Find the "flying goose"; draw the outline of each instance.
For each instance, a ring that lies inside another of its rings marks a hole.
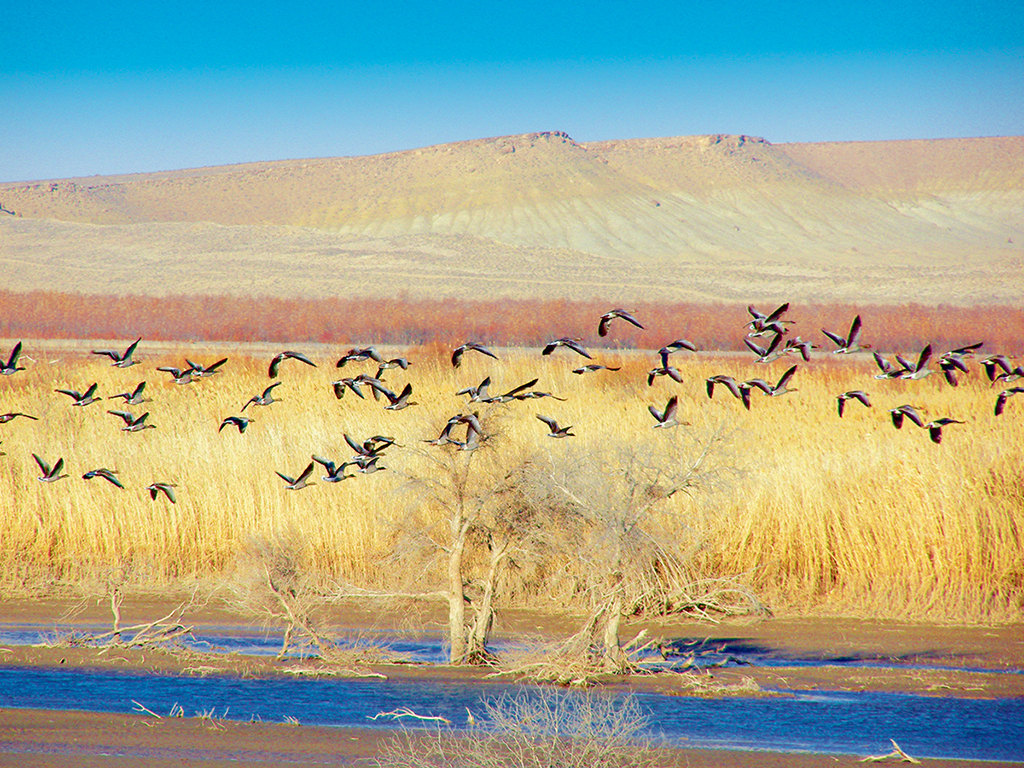
[[[932,348],[929,343],[921,352],[918,358],[917,363],[912,366],[907,366],[908,369],[900,375],[900,379],[913,380],[917,380],[925,378],[933,372],[927,366],[932,354]]]
[[[599,364],[589,364],[579,368],[573,369],[571,373],[578,374],[584,374],[601,370],[616,371],[621,370],[621,367],[612,367]]]
[[[110,410],[108,413],[119,417],[125,422],[125,426],[121,428],[121,431],[130,432],[136,432],[151,428],[155,428],[155,425],[145,423],[149,415],[148,411],[137,418],[131,412]]]
[[[18,359],[22,350],[22,342],[18,341],[15,345],[6,363],[0,365],[0,375],[11,375],[26,368],[17,366]]]
[[[661,366],[648,370],[647,379],[648,386],[652,386],[655,379],[661,376],[667,376],[678,383],[682,383],[683,379],[679,370],[672,366]]]
[[[1024,393],[1024,387],[1014,387],[1002,391],[998,396],[996,401],[994,415],[999,417],[1003,412],[1008,398],[1014,395]]]
[[[192,383],[194,370],[191,368],[181,369],[171,366],[162,366],[157,368],[158,371],[167,372],[171,375],[175,384],[180,385],[186,385]]]
[[[498,359],[496,355],[477,342],[466,342],[453,350],[451,357],[452,366],[458,368],[461,364],[462,357],[466,351],[475,351],[495,359]]]
[[[548,436],[554,438],[558,438],[575,437],[576,435],[570,431],[573,426],[560,427],[556,421],[552,418],[538,414],[537,418],[543,422],[548,426],[549,430]]]
[[[983,367],[990,382],[994,382],[997,376],[1003,373],[1009,373],[1012,369],[1009,359],[1005,356],[1000,354],[998,355],[991,355],[979,361]]]
[[[485,402],[492,403],[506,403],[516,399],[526,399],[532,395],[535,397],[552,396],[554,395],[535,393],[524,393],[524,391],[537,384],[539,378],[535,378],[510,390],[500,395],[494,396],[486,399]]]
[[[736,381],[731,376],[718,374],[710,377],[706,379],[706,388],[709,399],[713,399],[714,390],[716,385],[720,384],[726,387],[735,398],[740,399],[744,399],[739,387]]]
[[[759,378],[748,380],[739,385],[741,389],[744,387],[760,389],[766,395],[772,397],[780,396],[798,390],[787,388],[787,385],[794,375],[798,367],[797,365],[793,365],[783,373],[777,384],[773,385]]]
[[[378,363],[383,363],[383,358],[373,346],[362,348],[352,348],[341,357],[336,363],[336,367],[340,368],[345,366],[349,362],[357,362],[371,359]]]
[[[189,371],[193,377],[200,378],[214,375],[220,372],[220,367],[224,365],[228,359],[226,358],[219,360],[209,366],[204,366],[186,358],[186,362],[189,367]]]
[[[94,382],[83,394],[75,390],[56,389],[55,391],[67,395],[73,399],[72,407],[83,407],[103,399],[95,396],[98,384]]]
[[[876,379],[885,380],[901,378],[904,373],[910,371],[911,365],[904,365],[899,368],[896,367],[875,350],[872,354],[877,365],[881,372],[873,377]],[[897,357],[898,360],[902,358]]]
[[[838,414],[841,419],[843,415],[846,401],[851,399],[859,401],[866,407],[871,407],[868,394],[859,390],[851,390],[843,393],[837,397]]]
[[[745,338],[743,340],[746,346],[758,356],[756,362],[761,363],[769,363],[780,358],[785,354],[784,351],[778,349],[780,342],[783,338],[780,334],[776,334],[766,349]]]
[[[623,309],[617,308],[609,311],[601,316],[598,329],[599,336],[603,337],[607,336],[609,325],[613,319],[619,318],[628,322],[643,331],[644,328],[631,313]]]
[[[340,482],[346,479],[350,479],[356,476],[345,474],[344,470],[350,463],[343,463],[339,466],[332,461],[314,454],[311,457],[314,461],[322,465],[328,474],[321,477],[321,479],[327,482],[333,483]]]
[[[755,309],[752,305],[748,305],[747,309],[752,318],[745,326],[751,329],[747,336],[754,337],[761,336],[771,332],[781,335],[786,333],[784,324],[792,324],[793,321],[784,321],[780,319],[789,307],[789,302],[783,304],[767,316]]]
[[[112,395],[110,399],[121,398],[125,399],[125,405],[139,405],[150,401],[142,396],[146,386],[145,380],[137,385],[135,389],[131,393],[125,392]]]
[[[113,471],[106,468],[100,468],[98,469],[91,470],[82,475],[83,479],[89,480],[95,477],[101,477],[107,480],[118,488],[125,488],[116,476],[116,471]]]
[[[313,367],[318,367],[310,359],[301,353],[289,350],[276,355],[272,360],[269,366],[268,372],[271,379],[277,377],[280,364],[286,359],[294,359]]]
[[[407,382],[401,393],[397,395],[382,385],[378,386],[374,386],[374,389],[384,395],[390,403],[383,408],[386,410],[398,411],[413,405],[419,405],[414,401],[410,401],[409,398],[412,394],[412,384]]]
[[[345,378],[331,383],[337,400],[342,398],[346,389],[350,390],[362,399],[366,399],[362,391],[361,385],[366,384],[370,386],[375,400],[378,399],[378,387],[385,387],[382,381],[368,374],[362,373],[355,377]]]
[[[1011,370],[1003,373],[997,374],[993,382],[998,381],[1004,383],[1009,383],[1019,379],[1024,378],[1024,366],[1016,366]]]
[[[300,490],[312,484],[308,480],[314,469],[314,462],[311,461],[303,471],[297,478],[293,478],[275,470],[275,473],[287,483],[286,490]]]
[[[466,387],[456,392],[456,396],[465,395],[469,395],[469,402],[484,402],[488,401],[490,397],[489,392],[489,387],[491,383],[490,375],[481,380],[480,385]]]
[[[559,347],[565,347],[574,351],[588,359],[592,359],[592,357],[580,344],[578,339],[564,337],[549,342],[543,349],[541,354],[546,356],[551,354]]]
[[[0,414],[0,424],[6,423],[20,416],[34,420],[38,420],[38,418],[21,412],[9,412],[4,414]]]
[[[944,417],[939,419],[933,420],[924,425],[929,431],[930,439],[937,444],[941,443],[942,439],[942,427],[952,424],[964,424],[964,421],[959,421],[948,417]]]
[[[134,359],[133,361],[132,356],[137,346],[141,342],[141,337],[127,347],[124,353],[120,353],[115,350],[92,350],[90,354],[109,356],[113,362],[111,366],[122,368],[127,368],[138,363]]]
[[[222,421],[219,427],[218,432],[222,431],[227,426],[233,426],[237,428],[239,433],[240,434],[244,433],[249,424],[253,422],[254,420],[250,418],[239,416],[229,416]]]
[[[888,410],[891,415],[893,424],[896,429],[901,429],[904,421],[904,416],[912,422],[919,427],[924,427],[925,423],[915,407],[911,405],[902,405],[895,408]]]
[[[677,421],[678,400],[678,396],[674,395],[668,401],[663,411],[659,411],[655,406],[651,405],[648,406],[649,411],[657,422],[652,428],[667,428],[682,424],[688,424],[684,422]]]
[[[658,354],[661,359],[662,367],[668,368],[668,359],[670,355],[684,349],[693,352],[698,351],[696,345],[685,339],[680,338],[673,341],[659,349]]]
[[[36,462],[42,474],[38,479],[45,483],[54,482],[69,476],[66,474],[60,474],[64,464],[64,459],[60,458],[52,467],[44,460],[34,453],[32,455]]]
[[[797,336],[796,338],[787,340],[782,351],[785,354],[799,354],[805,362],[809,361],[811,356],[810,354],[811,350],[820,348],[809,341],[805,341],[801,337]]]
[[[843,337],[822,328],[822,332],[837,345],[837,349],[833,350],[833,354],[839,354],[852,353],[864,349],[870,348],[870,345],[860,343],[860,337],[862,326],[861,318],[858,314],[852,323],[847,337]]]
[[[279,386],[282,382],[275,382],[266,388],[261,395],[255,395],[249,399],[246,404],[241,407],[242,413],[249,405],[268,406],[273,403],[278,401],[274,399],[272,391],[275,387]]]
[[[151,498],[154,502],[162,491],[172,504],[176,504],[176,496],[173,490],[176,486],[171,483],[159,482],[155,482],[146,487],[150,494]]]

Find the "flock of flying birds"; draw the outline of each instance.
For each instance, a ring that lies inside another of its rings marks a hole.
[[[335,398],[342,399],[348,391],[365,400],[364,387],[389,410],[398,411],[414,405],[411,382],[396,394],[383,380],[388,369],[406,370],[411,363],[405,358],[385,359],[373,346],[351,349],[335,363],[339,369],[351,363],[369,361],[378,367],[375,375],[363,373],[331,382]],[[788,302],[767,315],[748,305],[750,317],[744,342],[759,363],[770,363],[793,354],[808,362],[818,345],[789,335]],[[321,478],[332,483],[355,477],[347,469],[367,474],[387,468],[379,461],[396,439],[378,434],[361,442],[344,433],[344,438],[354,455],[341,463],[316,455],[296,478],[276,471],[288,490],[307,488],[317,463],[328,473]],[[774,384],[759,377],[742,381],[719,373],[705,379],[707,396],[713,398],[716,387],[724,388],[750,410],[752,392],[759,391],[765,396],[777,397],[796,390],[789,386],[799,367],[792,364]],[[477,411],[451,417],[436,438],[422,441],[433,446],[451,445],[464,452],[476,449],[487,439]],[[470,404],[491,404],[542,398],[567,399],[536,389],[538,377],[497,395],[490,392],[491,380],[489,375],[478,384],[457,391],[456,396],[466,396]],[[914,362],[897,354],[893,363],[874,350],[872,354],[879,370],[875,380],[921,380],[932,373],[933,348],[928,344]],[[941,443],[943,426],[966,423],[948,416],[925,421],[918,407],[906,403],[889,410],[894,427],[900,430],[906,421],[928,431],[932,442]],[[658,350],[657,364],[646,373],[649,387],[662,375],[680,383],[684,381],[679,369],[669,363],[672,355],[683,351],[698,352],[695,344],[680,337]],[[968,372],[966,361],[984,345],[979,342],[945,352],[936,361],[948,385],[958,386],[958,374]],[[1007,356],[995,354],[979,360],[989,382],[1006,384],[1024,378],[1024,366],[1013,366]],[[227,357],[207,366],[186,359],[186,368],[158,367],[181,386],[220,373]],[[282,383],[277,380],[241,406],[241,414],[224,417],[218,431],[231,426],[243,434],[253,419],[244,415],[249,406],[268,406],[275,402],[273,390]],[[824,335],[835,345],[832,354],[849,354],[871,348],[861,341],[862,323],[858,314],[845,337],[822,328]],[[647,406],[657,429],[689,424],[678,419],[679,397],[673,394],[662,408]],[[133,357],[141,338],[123,350],[92,350],[92,354],[108,357],[114,367],[129,368],[139,363]],[[628,310],[614,309],[599,317],[598,336],[607,337],[613,320],[621,320],[643,330],[644,326]],[[139,432],[156,427],[148,422],[149,412],[136,416],[128,410],[108,410],[123,421],[122,432]],[[563,337],[547,343],[540,353],[546,357],[562,347],[592,361],[592,356],[576,338]],[[73,407],[85,407],[101,400],[95,382],[83,392],[69,389],[54,390],[71,398]],[[52,465],[33,452],[43,483],[66,478],[63,457]],[[290,350],[276,355],[269,364],[268,377],[277,379],[282,363],[291,360],[317,367],[306,355]],[[496,359],[496,355],[480,343],[469,341],[453,349],[450,360],[456,369],[468,351]],[[870,396],[863,390],[850,390],[836,396],[839,418],[850,400],[871,408]],[[125,408],[146,403],[144,380],[131,391],[111,395],[108,400],[123,399]],[[17,342],[5,364],[0,357],[0,374],[10,376],[26,369],[18,365],[23,343]],[[154,501],[162,494],[172,503],[176,503],[175,484],[158,480],[145,487]],[[554,418],[537,414],[552,438],[576,437],[572,426],[560,426]],[[114,471],[103,467],[84,472],[83,479],[102,478],[120,488],[124,487]],[[1004,388],[996,398],[994,413],[1001,416],[1010,397],[1024,392],[1024,386]],[[577,375],[621,369],[592,362],[572,370]],[[21,417],[34,420],[38,418],[22,412],[0,413],[0,425]],[[465,439],[455,438],[455,430],[465,427]],[[768,339],[765,347],[753,339]]]

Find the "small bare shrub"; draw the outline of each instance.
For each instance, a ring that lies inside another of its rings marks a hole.
[[[641,768],[657,765],[658,752],[647,732],[648,719],[634,697],[623,699],[594,692],[570,693],[541,689],[504,694],[487,702],[481,722],[472,724],[465,733],[444,727],[429,735],[406,730],[385,743],[375,762],[379,768],[420,768],[448,766],[462,768]]]

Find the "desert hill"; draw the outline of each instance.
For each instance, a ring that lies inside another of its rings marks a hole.
[[[145,174],[0,185],[0,258],[0,267],[14,289],[38,287],[110,293],[174,292],[336,295],[388,289],[415,295],[553,296],[619,298],[752,300],[761,296],[880,302],[1021,303],[1024,252],[1024,137],[824,144],[780,144],[744,136],[711,136],[577,143],[561,132],[491,138],[368,157],[282,161]]]

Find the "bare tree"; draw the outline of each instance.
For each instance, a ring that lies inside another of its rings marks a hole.
[[[493,435],[473,450],[457,450],[455,443],[430,451],[421,451],[432,471],[410,476],[409,487],[415,498],[416,516],[403,522],[403,536],[398,547],[405,557],[413,549],[444,556],[444,591],[448,606],[448,635],[451,664],[489,664],[495,660],[487,647],[494,621],[497,592],[503,567],[523,538],[527,521],[514,490],[521,463],[512,462],[513,470],[505,464],[510,460],[497,449],[497,436]]]
[[[707,602],[694,587],[701,581],[688,564],[693,552],[678,535],[685,527],[671,514],[681,506],[671,499],[678,494],[691,495],[708,489],[726,473],[717,453],[724,439],[719,431],[699,440],[675,436],[648,449],[631,445],[605,451],[580,453],[554,461],[522,485],[538,506],[544,506],[562,529],[574,532],[564,540],[576,550],[565,561],[581,563],[574,575],[590,598],[591,611],[579,632],[567,641],[558,652],[564,662],[572,660],[571,680],[597,673],[619,673],[631,670],[630,652],[640,645],[639,641],[623,646],[619,631],[624,617],[647,611],[666,612],[685,610]],[[741,596],[755,606],[757,601],[749,593]],[[704,586],[714,589],[720,587],[704,579]]]

